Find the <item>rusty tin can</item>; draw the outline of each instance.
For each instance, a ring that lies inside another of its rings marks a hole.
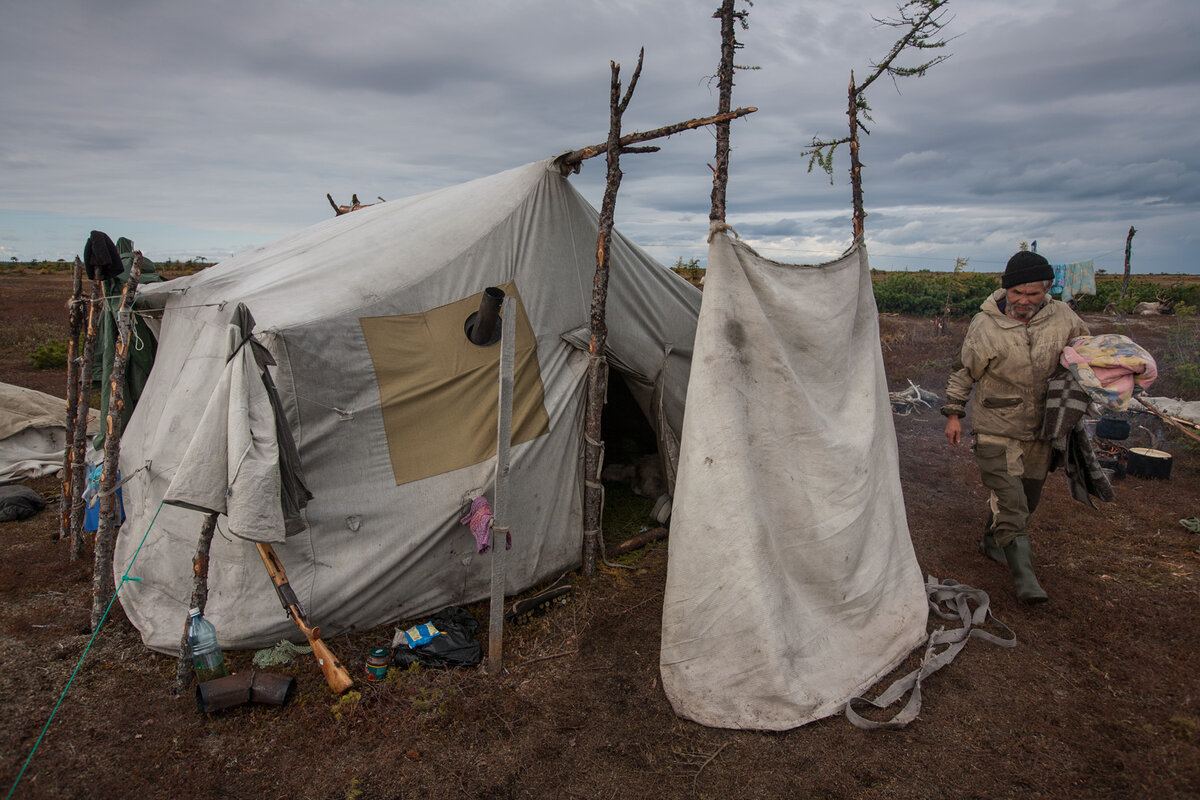
[[[370,650],[365,663],[365,676],[368,681],[379,681],[385,679],[390,660],[390,649],[383,647],[377,647]]]

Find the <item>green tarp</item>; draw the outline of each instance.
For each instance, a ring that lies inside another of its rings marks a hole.
[[[92,366],[92,389],[101,392],[100,420],[106,420],[110,398],[110,383],[117,333],[117,315],[133,259],[133,241],[121,236],[116,243],[124,268],[121,274],[103,283],[104,302],[102,306],[95,356]],[[140,396],[154,362],[157,341],[150,328],[140,316],[135,316],[125,373],[123,394],[124,402],[121,417],[123,431],[126,426]],[[161,282],[165,279],[157,273],[156,264],[143,256],[139,284]],[[100,431],[93,439],[93,447],[98,450],[104,446],[106,428],[102,423]]]

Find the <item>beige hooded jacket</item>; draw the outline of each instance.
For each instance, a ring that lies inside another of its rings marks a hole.
[[[1001,288],[985,300],[970,324],[947,387],[947,401],[942,410],[942,414],[963,416],[974,386],[973,427],[975,432],[1029,441],[1037,438],[1043,422],[1048,379],[1057,367],[1063,347],[1074,337],[1090,335],[1086,324],[1063,302],[1047,297],[1044,305],[1027,324],[1007,316],[998,304],[1007,294]]]

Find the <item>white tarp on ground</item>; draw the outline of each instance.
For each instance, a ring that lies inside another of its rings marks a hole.
[[[65,440],[66,400],[42,392],[0,382],[0,484],[53,474],[62,468]],[[94,415],[89,421],[89,433],[95,433],[98,427]]]
[[[785,265],[765,260],[748,247],[718,233],[711,246],[689,387],[671,531],[663,618],[661,666],[664,688],[677,714],[709,726],[785,730],[831,714],[894,667],[926,637],[927,608],[924,584],[909,536],[899,477],[897,449],[879,342],[877,318],[865,249],[852,249],[838,261],[818,266]]]
[[[1186,401],[1175,398],[1146,396],[1144,399],[1156,410],[1169,416],[1196,424],[1200,424],[1200,401]],[[1142,398],[1135,396],[1135,401],[1140,404]],[[1140,410],[1135,405],[1132,410]]]

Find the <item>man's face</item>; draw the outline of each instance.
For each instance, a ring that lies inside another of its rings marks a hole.
[[[1031,283],[1017,285],[1006,290],[1007,303],[1006,310],[1009,315],[1021,321],[1028,322],[1040,307],[1047,293],[1047,288],[1045,282],[1040,281]]]

